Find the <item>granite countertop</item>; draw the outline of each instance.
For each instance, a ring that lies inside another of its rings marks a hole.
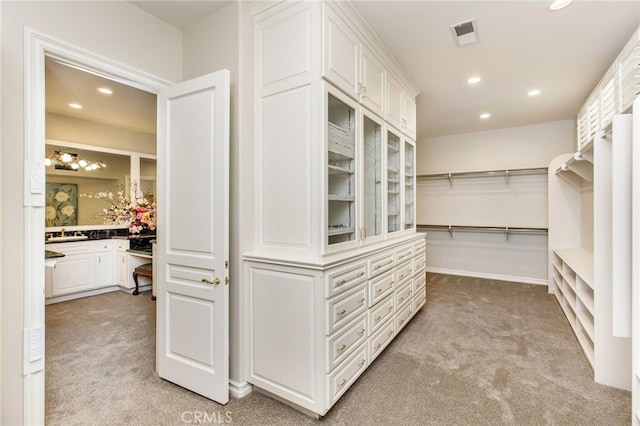
[[[65,255],[65,254],[49,250],[45,250],[45,259],[57,258],[64,257]]]

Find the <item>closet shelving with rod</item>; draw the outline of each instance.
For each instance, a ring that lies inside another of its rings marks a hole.
[[[537,168],[521,168],[513,169],[493,170],[473,171],[427,174],[417,175],[416,180],[427,180],[448,179],[450,186],[453,187],[455,178],[471,178],[494,177],[503,177],[505,180],[505,186],[510,186],[510,178],[514,176],[535,175],[542,175],[547,174],[547,167],[539,167]]]
[[[505,242],[510,242],[510,234],[536,234],[546,235],[549,229],[545,227],[512,227],[506,226],[502,227],[498,226],[470,226],[448,225],[418,224],[417,227],[419,231],[438,230],[444,230],[449,232],[451,239],[454,239],[454,233],[458,231],[484,232],[489,233],[503,233],[505,238]]]
[[[630,157],[630,121],[628,115],[615,115],[611,124],[605,129],[596,132],[592,139],[582,144],[579,151],[558,156],[549,165],[549,236],[548,240],[549,248],[549,292],[555,295],[589,363],[594,371],[594,380],[601,384],[629,390],[631,386],[631,345],[627,333],[615,325],[620,319],[625,307],[616,302],[615,289],[626,280],[615,275],[631,266],[620,265],[626,245],[624,241],[626,232],[616,232],[618,214],[628,212],[629,208],[620,205],[613,198],[627,197],[624,187],[616,182]]]

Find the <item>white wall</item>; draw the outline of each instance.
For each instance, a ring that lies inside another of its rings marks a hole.
[[[453,188],[447,180],[419,180],[417,187],[417,224],[516,227],[547,227],[547,175],[512,176],[508,187],[501,177],[467,178],[454,179]],[[456,172],[547,167],[550,161],[561,153],[573,152],[574,120],[562,121],[481,132],[423,139],[418,142],[417,155],[417,175]],[[507,243],[504,233],[456,232],[452,239],[448,231],[429,230],[427,240],[427,271],[523,282],[547,284],[547,235],[510,235]]]
[[[170,81],[182,81],[182,35],[179,31],[126,2],[46,2],[0,2],[1,14],[2,63],[1,88],[1,119],[2,127],[0,136],[1,162],[0,170],[2,215],[0,224],[2,260],[0,287],[2,294],[1,307],[2,347],[0,423],[10,425],[24,424],[24,411],[22,363],[22,334],[24,311],[24,236],[25,228],[22,205],[24,138],[24,27],[28,27],[76,46]]]
[[[253,228],[253,166],[253,18],[248,6],[248,2],[234,2],[225,8],[193,25],[184,32],[184,78],[194,77],[224,68],[229,69],[231,74],[230,193],[230,380],[238,386],[242,386],[246,381],[244,366],[245,353],[244,338],[242,333],[244,322],[244,286],[242,254],[252,246]]]

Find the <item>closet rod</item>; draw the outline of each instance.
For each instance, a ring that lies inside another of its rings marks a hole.
[[[509,243],[511,234],[548,234],[548,228],[526,227],[506,227],[484,226],[465,226],[443,225],[438,225],[418,224],[416,229],[423,231],[430,229],[444,230],[449,232],[450,238],[454,239],[454,231],[469,231],[488,232],[492,233],[499,232],[504,233],[505,238],[505,242]]]
[[[416,179],[432,179],[458,177],[466,177],[497,176],[530,175],[545,174],[549,171],[546,167],[541,167],[537,168],[526,168],[514,169],[494,170],[478,171],[456,172],[432,174],[416,175]]]
[[[519,232],[544,233],[548,233],[548,228],[540,227],[507,227],[485,226],[474,226],[452,225],[440,225],[422,224],[418,224],[416,228],[421,229],[461,230],[489,231],[487,232],[510,232],[514,233]]]

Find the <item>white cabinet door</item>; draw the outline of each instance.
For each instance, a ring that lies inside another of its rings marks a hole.
[[[157,369],[160,377],[223,404],[229,400],[228,286],[229,106],[229,70],[223,70],[162,89],[159,94],[158,135],[158,174],[159,178],[157,252],[157,291],[158,313]]]
[[[117,278],[116,282],[118,286],[125,287],[129,287],[128,285],[129,277],[127,273],[128,271],[128,263],[127,261],[128,257],[126,251],[117,251],[117,260],[116,258],[117,266]]]
[[[357,36],[332,9],[325,7],[324,10],[326,14],[323,24],[324,43],[323,50],[323,76],[352,97],[358,98],[360,81],[359,76],[359,66],[358,68],[360,40]]]
[[[96,256],[97,260],[97,271],[96,288],[109,286],[114,285],[115,267],[115,255],[113,251],[105,252],[98,252]]]
[[[416,138],[416,105],[415,98],[411,97],[406,91],[403,91],[402,101],[403,107],[403,120],[402,130],[410,139],[415,140]]]
[[[94,259],[94,253],[86,253],[84,254],[68,254],[58,260],[52,271],[51,283],[52,283],[51,295],[52,297],[94,289],[93,275]]]
[[[96,273],[95,287],[97,288],[115,285],[116,263],[115,247],[113,241],[107,240],[95,242],[96,248],[96,260],[97,264],[96,269],[97,275]]]
[[[361,86],[360,90],[361,94],[361,103],[369,109],[380,116],[384,117],[385,76],[386,72],[383,63],[374,55],[372,51],[361,44]]]
[[[386,89],[387,93],[386,120],[398,129],[402,129],[403,111],[403,89],[399,81],[388,72],[386,81],[387,83]]]
[[[416,135],[416,109],[415,98],[405,91],[401,83],[391,74],[387,72],[386,81],[386,92],[387,96],[386,111],[386,120],[391,124],[400,130],[411,139],[415,141]]]

